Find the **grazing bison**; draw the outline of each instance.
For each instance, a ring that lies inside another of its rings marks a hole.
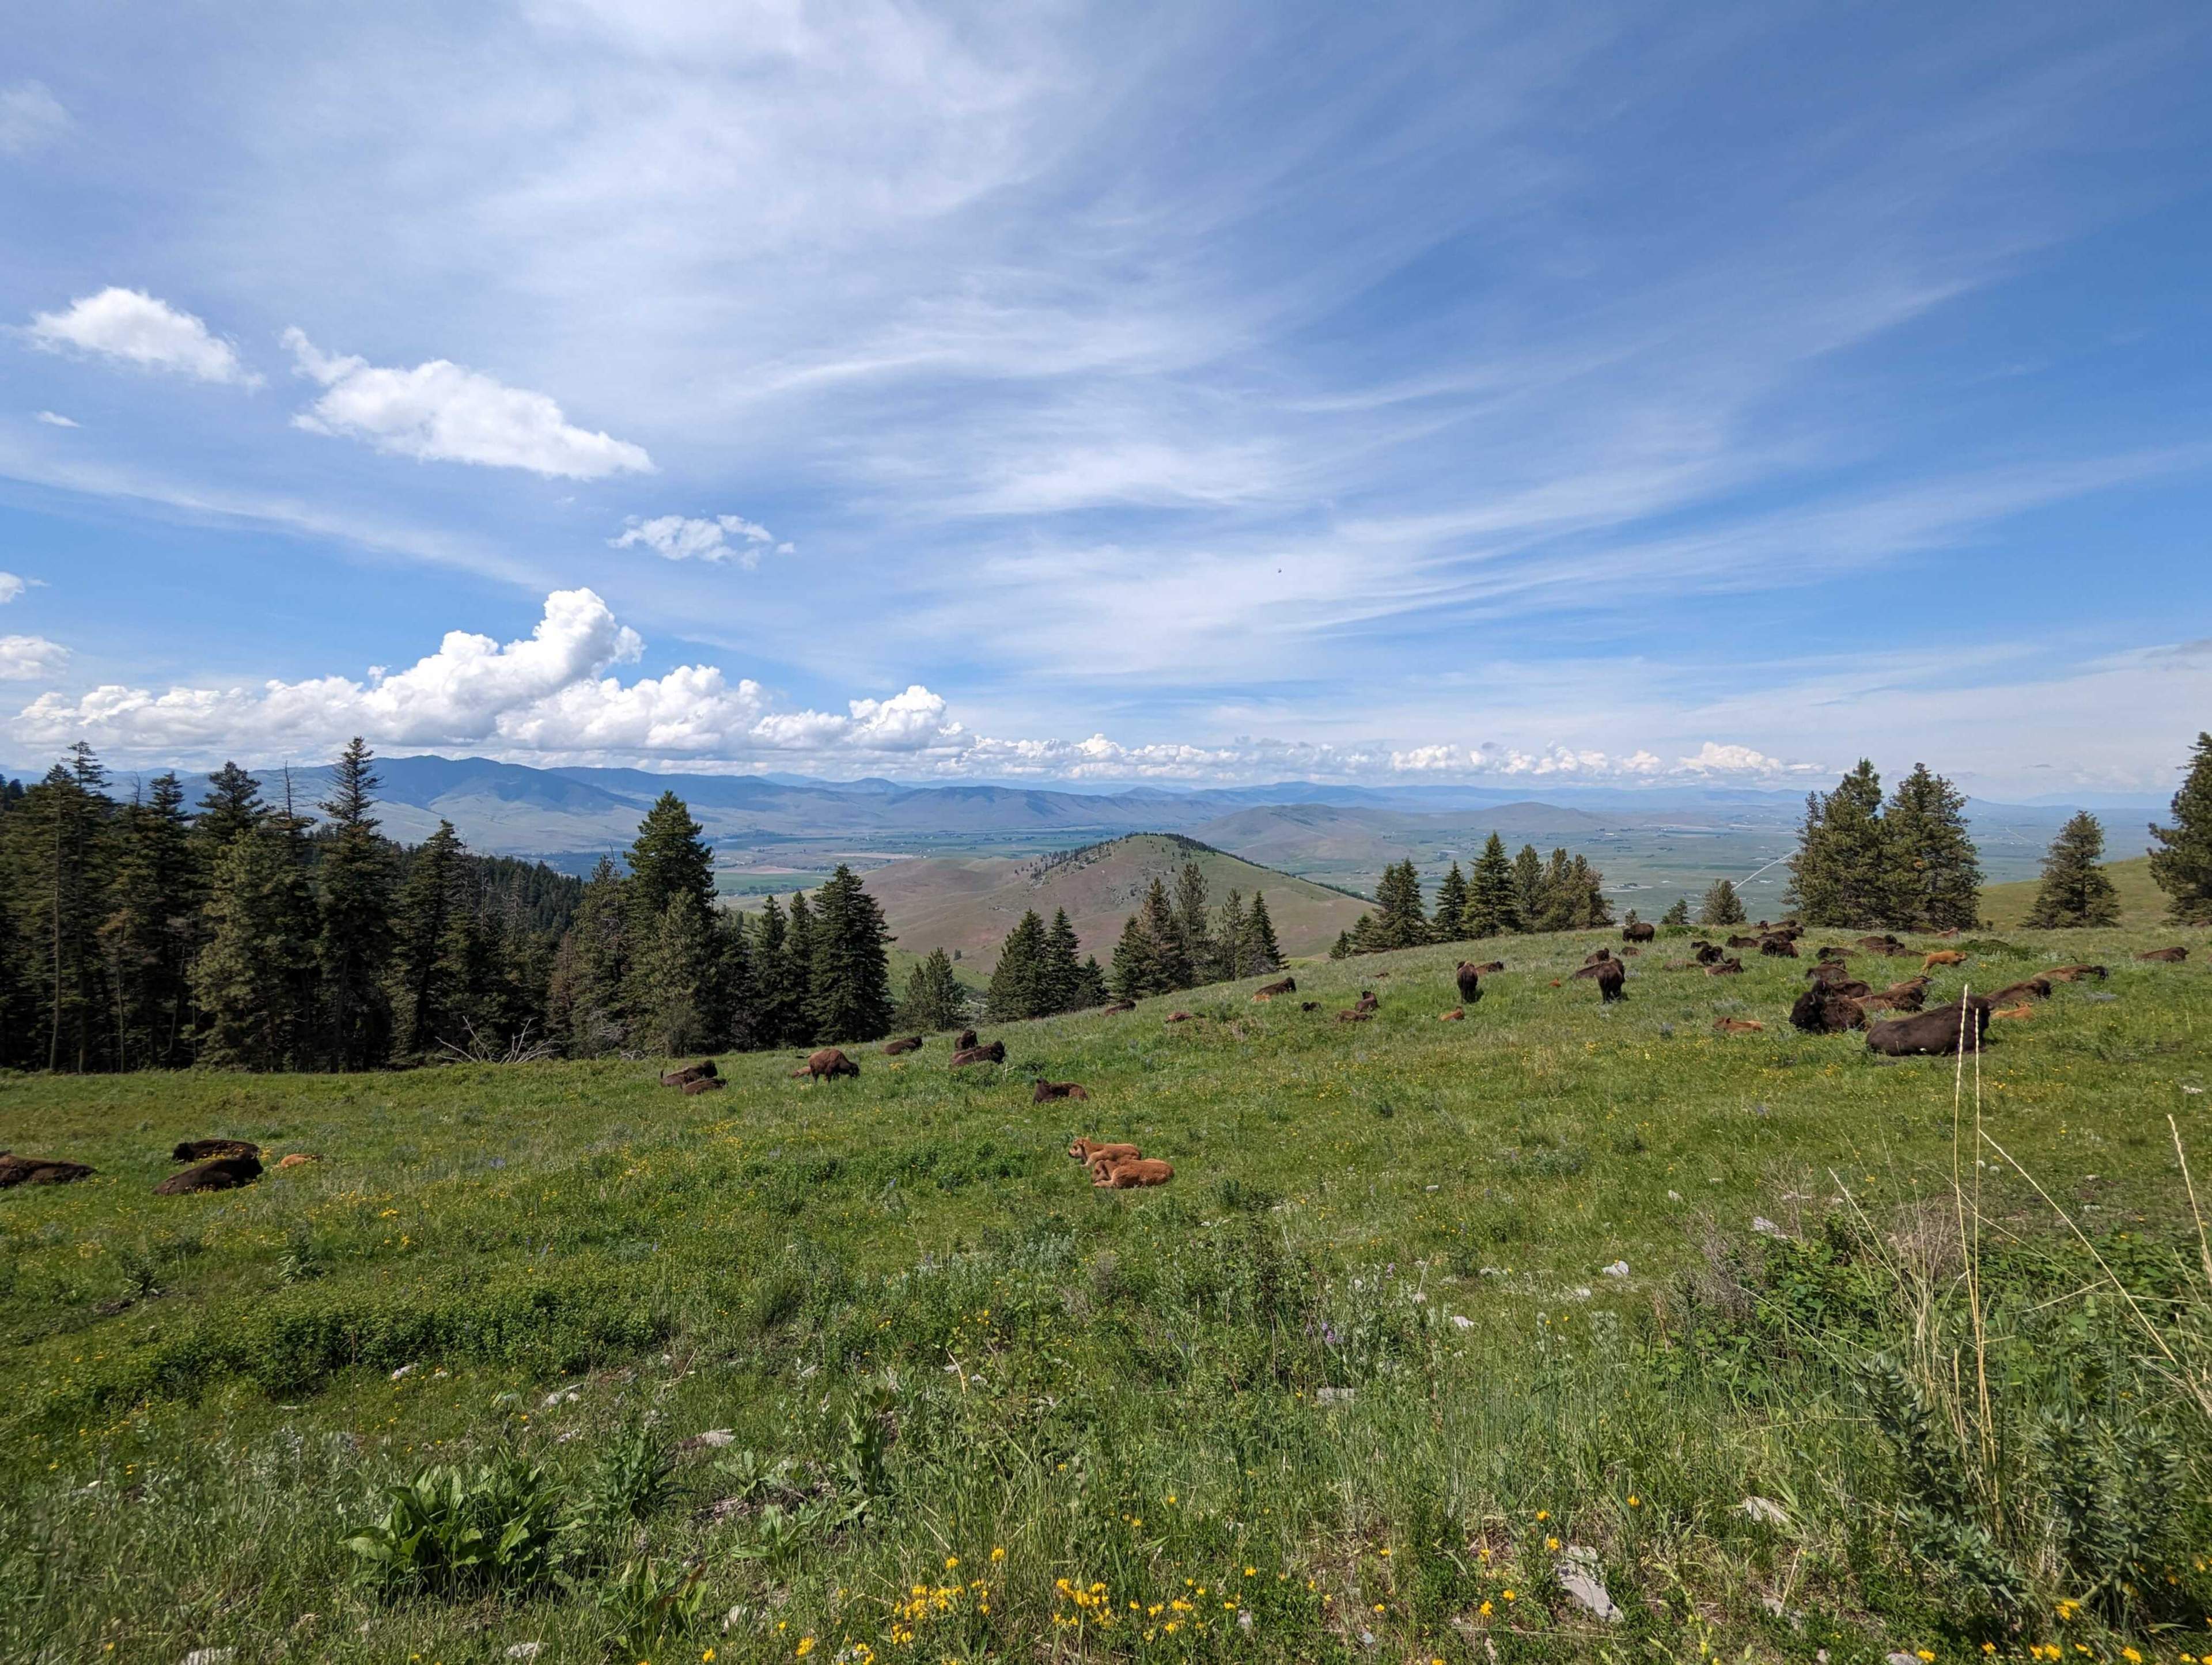
[[[286,1153],[276,1164],[280,1170],[287,1170],[307,1164],[317,1164],[323,1160],[319,1153],[299,1152]]]
[[[251,1154],[220,1156],[180,1170],[154,1187],[155,1195],[176,1195],[224,1190],[250,1185],[264,1170],[258,1157]]]
[[[1941,950],[1930,951],[1923,957],[1923,971],[1942,967],[1954,967],[1964,963],[1967,957],[1966,954],[1958,950]]]
[[[2184,963],[2187,957],[2187,949],[2184,946],[2174,946],[2166,948],[2144,951],[2137,954],[2135,957],[2140,962],[2172,963]]]
[[[921,1048],[925,1043],[925,1037],[918,1036],[895,1038],[884,1043],[881,1051],[886,1055],[897,1056]]]
[[[1056,1083],[1040,1079],[1035,1083],[1032,1102],[1036,1103],[1066,1099],[1087,1101],[1090,1096],[1083,1085],[1075,1082]]]
[[[29,1158],[0,1151],[0,1188],[10,1188],[21,1185],[51,1185],[71,1182],[91,1176],[95,1170],[87,1164],[60,1159]]]
[[[1252,997],[1255,1001],[1268,1000],[1280,995],[1297,992],[1297,984],[1294,976],[1285,976],[1278,981],[1264,985],[1255,991]]]
[[[2014,1002],[2024,997],[2042,1000],[2049,999],[2051,993],[2051,981],[2047,976],[2035,976],[2015,982],[1983,998],[1994,1006]]]
[[[1438,1015],[1438,1021],[1462,1021],[1465,1015],[1463,1007],[1456,1007]]]
[[[1473,1003],[1481,997],[1479,969],[1470,962],[1461,961],[1455,968],[1455,982],[1462,1004]]]
[[[1744,969],[1741,960],[1735,957],[1729,957],[1705,967],[1705,975],[1711,976],[1741,975]]]
[[[718,1077],[700,1077],[683,1083],[681,1093],[687,1097],[724,1090],[726,1082]],[[851,1073],[858,1074],[857,1066],[854,1066]]]
[[[173,1149],[170,1158],[176,1163],[191,1163],[226,1157],[259,1157],[259,1146],[252,1142],[230,1139],[214,1138],[179,1142]]]
[[[664,1086],[684,1087],[696,1080],[715,1078],[719,1073],[714,1060],[708,1059],[661,1075],[659,1080]]]
[[[1619,961],[1608,961],[1592,968],[1601,994],[1601,1002],[1609,1003],[1625,999],[1626,969]]]
[[[2100,981],[2107,980],[2109,975],[2107,968],[2102,965],[2084,963],[2054,968],[2044,974],[2053,981],[2076,982],[2093,976]]]
[[[792,1078],[829,1079],[842,1077],[857,1078],[860,1073],[858,1066],[838,1048],[824,1048],[813,1051],[802,1066],[792,1073]]]
[[[961,1067],[984,1063],[1002,1065],[1005,1061],[1006,1051],[1003,1041],[994,1041],[988,1045],[966,1048],[956,1052],[950,1060],[951,1067]]]
[[[1094,1188],[1132,1188],[1164,1184],[1172,1179],[1174,1171],[1170,1164],[1164,1160],[1129,1158],[1113,1164],[1097,1163],[1092,1168]]]
[[[1858,1001],[1825,986],[1817,985],[1805,991],[1794,1004],[1790,1015],[1791,1024],[1804,1033],[1817,1035],[1838,1034],[1865,1025],[1866,1015]]]
[[[1764,1024],[1755,1020],[1750,1020],[1723,1018],[1716,1020],[1712,1028],[1725,1036],[1764,1031]]]
[[[1867,1045],[1871,1051],[1891,1056],[1924,1055],[1948,1055],[1960,1050],[1969,1024],[1977,1050],[1985,1036],[1989,1010],[1985,1005],[1972,1001],[1953,1002],[1918,1015],[1873,1024],[1869,1028]]]
[[[1656,933],[1656,927],[1649,922],[1639,921],[1622,927],[1621,939],[1624,943],[1647,943],[1655,940]]]

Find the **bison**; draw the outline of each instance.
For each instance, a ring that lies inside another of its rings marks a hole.
[[[1479,1000],[1481,995],[1480,972],[1472,963],[1462,961],[1457,963],[1455,975],[1457,989],[1463,1005]]]
[[[1723,949],[1710,942],[1699,941],[1693,944],[1693,960],[1699,965],[1710,965],[1718,963],[1725,956]]]
[[[1180,1024],[1194,1020],[1194,1015],[1189,1012],[1178,1010],[1171,1012],[1163,1020],[1166,1024]]]
[[[1977,1050],[1984,1040],[1990,1008],[1978,1001],[1964,1000],[1914,1016],[1872,1024],[1866,1034],[1869,1050],[1889,1056],[1947,1055],[1959,1052],[1970,1025]]]
[[[1474,968],[1479,975],[1487,975],[1504,972],[1506,968],[1503,961],[1494,960],[1477,965]]]
[[[2024,997],[2039,1000],[2048,999],[2051,993],[2051,982],[2047,976],[2035,976],[2015,982],[1983,998],[1994,1006],[2014,1002]]]
[[[1355,1004],[1355,1010],[1370,1012],[1379,1010],[1379,998],[1370,990],[1363,990]]]
[[[1321,1009],[1322,1003],[1316,1000],[1307,1000],[1300,1002],[1300,1012],[1306,1013],[1313,1012]]]
[[[1782,957],[1800,957],[1794,939],[1786,935],[1774,934],[1762,938],[1759,942],[1759,949],[1762,955]]]
[[[1856,940],[1855,946],[1863,951],[1882,956],[1895,956],[1906,953],[1910,951],[1896,936],[1886,934],[1864,936]]]
[[[1105,1015],[1121,1015],[1135,1010],[1135,1002],[1125,1000],[1112,1002],[1102,1009]]]
[[[2023,1002],[2015,1006],[1995,1010],[1990,1012],[1991,1019],[2023,1020],[2032,1018],[2035,1009],[2030,1003]]]
[[[1463,1020],[1465,1014],[1463,1007],[1456,1007],[1438,1015],[1438,1021],[1459,1021]]]
[[[978,1037],[975,1030],[970,1028],[963,1030],[955,1042],[954,1048],[957,1052],[974,1048],[978,1043]]]
[[[925,1043],[925,1038],[920,1035],[895,1038],[884,1042],[880,1049],[884,1055],[897,1056],[921,1048]]]
[[[1744,969],[1741,959],[1730,956],[1705,967],[1705,975],[1711,976],[1741,975]]]
[[[724,1090],[726,1084],[720,1077],[709,1076],[696,1078],[684,1083],[681,1088],[682,1094],[687,1097]],[[858,1074],[856,1065],[851,1072]]]
[[[994,1041],[988,1045],[967,1048],[957,1051],[950,1060],[951,1066],[957,1068],[985,1063],[1001,1065],[1005,1062],[1006,1050],[1002,1041]]]
[[[714,1060],[708,1059],[672,1072],[662,1073],[659,1079],[661,1085],[673,1087],[685,1087],[696,1080],[716,1078],[718,1071]]]
[[[1040,1079],[1034,1085],[1032,1103],[1066,1099],[1087,1101],[1090,1096],[1083,1085],[1075,1082],[1056,1083]]]
[[[1371,1009],[1358,1007],[1340,1009],[1336,1015],[1336,1021],[1340,1023],[1364,1023],[1371,1021],[1373,1013]]]
[[[1133,1144],[1107,1144],[1079,1137],[1072,1141],[1068,1150],[1068,1155],[1088,1165],[1097,1159],[1117,1160],[1139,1158],[1141,1154],[1139,1148]]]
[[[251,1157],[258,1158],[260,1146],[252,1142],[231,1139],[212,1138],[179,1142],[172,1149],[171,1160],[179,1164],[198,1162],[217,1158]]]
[[[1738,933],[1731,933],[1725,940],[1725,946],[1731,951],[1759,947],[1760,939],[1758,936]]]
[[[52,1185],[72,1182],[89,1176],[96,1171],[88,1164],[61,1159],[22,1157],[9,1152],[0,1152],[0,1188],[10,1188],[21,1185]]]
[[[1607,962],[1613,958],[1609,948],[1601,947],[1587,956],[1582,964],[1586,968]]]
[[[185,1169],[169,1176],[153,1188],[155,1195],[176,1195],[224,1190],[246,1186],[259,1177],[264,1169],[257,1156],[251,1154],[234,1154],[218,1157]]]
[[[287,1170],[305,1165],[319,1163],[323,1159],[318,1152],[295,1152],[285,1154],[276,1164],[280,1170]]]
[[[1130,1158],[1111,1164],[1099,1163],[1092,1168],[1094,1188],[1132,1188],[1164,1184],[1173,1178],[1174,1171],[1170,1164],[1163,1160]]]
[[[1255,1001],[1269,1000],[1279,995],[1295,993],[1297,987],[1294,976],[1285,976],[1279,980],[1262,986],[1254,993],[1252,999]]]
[[[2188,951],[2185,946],[2176,946],[2140,952],[2136,957],[2138,962],[2172,963],[2184,963],[2186,959]]]
[[[1655,940],[1656,933],[1656,927],[1647,921],[1638,921],[1622,927],[1621,939],[1624,943],[1647,943]]]
[[[801,1067],[791,1073],[792,1078],[827,1079],[847,1077],[857,1078],[860,1073],[858,1066],[838,1048],[823,1048],[813,1051]]]
[[[1823,985],[1816,985],[1804,992],[1793,1005],[1790,1022],[1801,1031],[1814,1035],[1838,1034],[1865,1025],[1866,1013],[1858,1001]]]
[[[1957,966],[1964,963],[1967,957],[1966,954],[1958,950],[1940,950],[1930,951],[1923,957],[1923,971],[1939,968]]]
[[[1601,1003],[1610,1003],[1625,999],[1626,969],[1619,961],[1608,961],[1592,968],[1601,994]]]
[[[1723,1035],[1732,1035],[1764,1031],[1764,1024],[1755,1020],[1740,1019],[1724,1017],[1716,1020],[1711,1027]]]
[[[2054,968],[2043,974],[2054,981],[2076,982],[2093,976],[2100,981],[2107,980],[2109,975],[2107,968],[2100,964],[2087,964],[2084,963]]]

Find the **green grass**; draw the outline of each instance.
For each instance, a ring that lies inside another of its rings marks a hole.
[[[2169,898],[2153,883],[2148,856],[2105,863],[2103,870],[2114,884],[2120,906],[2122,928],[2155,929],[2166,916]],[[2032,908],[2039,888],[2039,880],[2032,879],[1984,887],[1981,893],[1982,916],[1998,929],[2015,927]]]
[[[861,1048],[858,1082],[795,1083],[788,1054],[724,1059],[732,1091],[689,1100],[654,1085],[653,1062],[459,1068],[361,1078],[0,1079],[0,1146],[92,1161],[91,1182],[1,1195],[0,1658],[174,1661],[194,1647],[236,1647],[238,1660],[488,1661],[534,1640],[541,1659],[689,1660],[883,1658],[1698,1659],[1874,1660],[1896,1646],[1958,1660],[2057,1643],[2175,1659],[2208,1606],[2206,1418],[2151,1368],[2144,1331],[2043,1200],[2002,1165],[1959,1170],[1979,1184],[1990,1443],[1983,1450],[1955,1225],[1951,1064],[1873,1060],[1858,1037],[1804,1038],[1785,1024],[1802,963],[1757,959],[1735,980],[1662,970],[1670,939],[1638,958],[1622,1006],[1568,978],[1596,935],[1482,945],[1509,963],[1462,1024],[1438,1023],[1460,947],[1296,968],[1315,1014],[1231,985],[1104,1016],[1002,1026],[1008,1069],[949,1073],[941,1041],[902,1061]],[[2066,958],[2110,963],[2109,985],[2063,988],[2027,1023],[2002,1024],[1981,1071],[1986,1127],[2084,1227],[2187,1371],[2201,1370],[2206,1304],[2166,1117],[2206,1153],[2212,973],[2130,958],[2177,933],[2015,933],[1965,968],[1978,987]],[[463,1580],[410,1593],[357,1580],[349,1540],[399,1508],[385,1490],[436,1463],[565,1514],[556,1571],[512,1588]],[[233,1135],[326,1158],[229,1194],[154,1198],[175,1139]],[[2161,1531],[2100,1608],[2061,1526],[2090,1493]],[[1063,1152],[1075,1133],[1134,1139],[1177,1169],[1162,1190],[1094,1193]],[[610,1523],[608,1465],[650,1472],[639,1430],[665,1441],[726,1428],[734,1443],[679,1453],[670,1498]],[[1593,1550],[1623,1617],[1601,1626],[1563,1595],[1548,1538]],[[1990,1523],[2020,1591],[1982,1596],[1968,1518]],[[2093,1486],[2054,1480],[2059,1410],[2081,1420]],[[1088,1085],[1090,1104],[1030,1104],[1029,1070]],[[1382,994],[1377,1022],[1332,1022],[1361,986]],[[1755,1016],[1765,1032],[1723,1039],[1717,1016]],[[1747,1517],[1747,1497],[1778,1500],[1784,1525]]]

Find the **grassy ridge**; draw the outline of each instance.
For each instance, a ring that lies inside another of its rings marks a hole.
[[[2103,870],[2114,884],[2120,907],[2122,928],[2154,929],[2166,915],[2169,898],[2153,882],[2148,856],[2104,863]],[[1984,887],[1981,893],[1982,916],[1997,929],[2015,928],[2033,908],[2041,881],[2031,879]]]
[[[534,1639],[546,1659],[611,1657],[607,1595],[635,1542],[606,1538],[559,1583],[506,1599],[383,1601],[345,1583],[368,1489],[434,1459],[517,1449],[580,1489],[626,1419],[678,1437],[728,1428],[736,1444],[688,1455],[642,1539],[659,1563],[700,1568],[702,1616],[653,1659],[833,1657],[1581,1658],[1615,1656],[1875,1658],[1897,1644],[1960,1659],[2076,1636],[2109,1657],[2106,1630],[2051,1616],[2079,1582],[2028,1556],[2036,1611],[2000,1624],[1924,1571],[1930,1552],[1893,1517],[1899,1471],[1853,1372],[1911,1330],[1910,1297],[1878,1267],[1926,1264],[1935,1334],[1954,1334],[1950,1066],[1874,1060],[1856,1037],[1803,1038],[1784,1021],[1802,964],[1759,959],[1737,980],[1662,969],[1668,942],[1638,960],[1621,1006],[1567,978],[1598,936],[1481,945],[1509,963],[1463,1023],[1442,1023],[1455,948],[1297,968],[1316,1014],[1229,986],[1105,1016],[1004,1026],[1012,1067],[951,1073],[940,1043],[905,1061],[863,1052],[860,1081],[802,1085],[783,1057],[726,1059],[732,1091],[689,1100],[658,1088],[649,1063],[465,1068],[360,1079],[192,1077],[0,1081],[0,1146],[93,1161],[96,1180],[0,1197],[7,1329],[0,1407],[0,1656],[163,1659],[214,1644],[252,1658],[485,1660]],[[2165,1117],[2206,1152],[2206,968],[2135,965],[2142,934],[2021,935],[1963,969],[1977,987],[2075,957],[2112,963],[2109,986],[2063,988],[2027,1023],[2002,1025],[1982,1074],[1987,1123],[2181,1335],[2176,1247],[2194,1247]],[[2024,1182],[1981,1170],[1998,1399],[2058,1380],[2135,1383],[2143,1348],[2118,1303],[2077,1295],[2098,1273]],[[848,1412],[891,1428],[883,1503],[864,1522],[776,1540],[721,1461],[743,1449],[797,1464],[798,1490],[836,1497]],[[216,1133],[325,1157],[234,1194],[153,1198],[171,1141]],[[1134,1139],[1178,1169],[1163,1191],[1094,1194],[1062,1152],[1074,1132]],[[1591,1548],[1625,1616],[1601,1626],[1562,1592],[1550,1538]],[[2168,1598],[2110,1617],[2140,1647],[2155,1615],[2212,1595],[2185,1561]],[[2130,1428],[2172,1449],[2201,1503],[2205,1444],[2189,1423]],[[1030,1103],[1029,1067],[1091,1087],[1090,1105]],[[1374,1024],[1330,1020],[1362,985],[1383,997]],[[1778,1499],[1786,1526],[1744,1515],[1746,1497]],[[1718,1016],[1757,1017],[1764,1033],[1721,1038]]]

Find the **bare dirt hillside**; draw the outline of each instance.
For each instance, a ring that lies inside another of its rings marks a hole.
[[[999,945],[1025,910],[1034,908],[1048,921],[1056,908],[1065,908],[1086,952],[1108,963],[1123,926],[1155,877],[1170,883],[1185,861],[1197,861],[1216,907],[1231,890],[1264,892],[1282,950],[1291,957],[1322,952],[1368,908],[1365,901],[1170,835],[1146,834],[1121,838],[1062,855],[1026,860],[992,858],[928,858],[894,863],[866,876],[866,887],[882,905],[902,951],[925,954],[936,946],[961,951],[963,966],[994,964]]]

